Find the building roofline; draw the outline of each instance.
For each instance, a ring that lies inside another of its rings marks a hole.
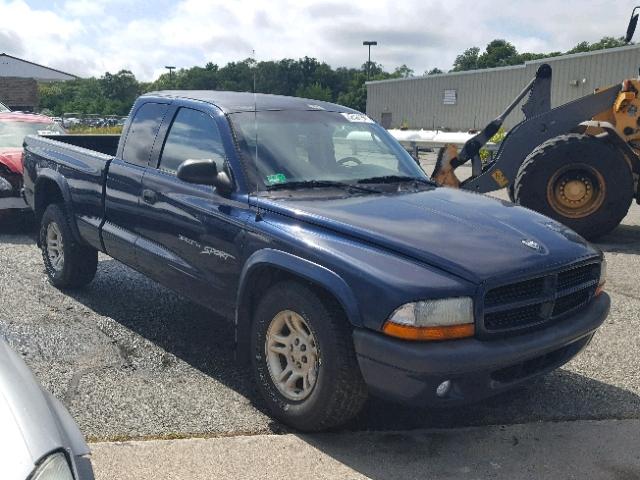
[[[422,80],[432,78],[450,77],[474,74],[483,73],[491,73],[509,70],[523,69],[530,65],[554,62],[567,59],[597,55],[602,55],[608,53],[636,49],[640,49],[640,44],[636,44],[625,46],[578,53],[568,54],[527,61],[522,64],[500,67],[481,69],[469,70],[457,72],[446,72],[441,74],[423,75],[406,78],[396,78],[380,80],[367,81],[364,85],[370,85],[384,83],[401,82],[405,81]]]
[[[0,53],[0,57],[6,57],[26,63],[32,65],[52,71],[78,79],[81,78],[76,75],[71,74],[60,70],[39,64],[17,57],[8,54],[4,53]]]

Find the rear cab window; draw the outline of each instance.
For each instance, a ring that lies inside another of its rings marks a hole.
[[[154,142],[168,108],[168,104],[154,103],[149,102],[144,104],[137,110],[129,128],[122,153],[122,159],[127,163],[143,167],[147,167]]]

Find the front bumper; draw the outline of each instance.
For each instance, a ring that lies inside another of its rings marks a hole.
[[[23,198],[19,196],[11,196],[7,197],[0,197],[0,211],[7,210],[29,210],[29,207]]]
[[[411,342],[395,339],[370,330],[358,329],[353,332],[355,348],[363,377],[374,395],[407,404],[421,406],[425,405],[442,406],[471,403],[507,390],[533,377],[556,369],[578,354],[590,341],[597,328],[603,323],[609,312],[611,298],[604,292],[593,300],[584,310],[546,329],[531,333],[502,339],[488,340],[469,339],[438,342]],[[446,380],[451,380],[451,387],[447,395],[441,397],[436,394],[437,387]]]

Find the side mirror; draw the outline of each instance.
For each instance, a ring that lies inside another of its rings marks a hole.
[[[191,159],[183,162],[178,168],[177,173],[177,177],[181,180],[188,183],[203,185],[209,185],[213,186],[221,193],[226,195],[233,190],[233,184],[226,172],[218,172],[216,162],[212,159],[193,160]]]
[[[638,14],[635,13],[636,11],[639,7],[635,7],[633,11],[632,10],[632,15],[629,22],[625,38],[625,43],[629,43],[632,39],[635,32],[638,21]]]

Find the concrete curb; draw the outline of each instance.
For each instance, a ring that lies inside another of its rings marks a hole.
[[[640,479],[640,420],[627,420],[585,421],[482,427],[446,430],[298,435],[263,435],[201,439],[136,441],[92,444],[92,457],[97,480],[110,479],[127,480],[157,478],[168,479],[277,479],[290,478],[313,479],[410,479],[441,478],[474,479],[486,478],[515,480],[522,479]]]

